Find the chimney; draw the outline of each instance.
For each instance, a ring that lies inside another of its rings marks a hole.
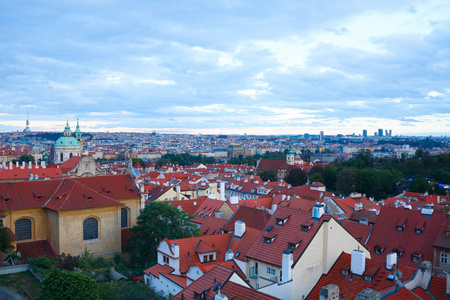
[[[225,182],[220,182],[220,200],[224,201],[226,200],[225,197]]]
[[[28,169],[32,169],[32,163],[30,160],[28,164]]]
[[[25,161],[22,161],[22,164],[21,169],[25,169]]]
[[[225,261],[227,261],[233,259],[234,255],[234,254],[231,250],[227,250],[225,254]]]
[[[292,280],[292,272],[293,256],[292,252],[294,252],[290,249],[285,249],[284,251],[283,249],[282,264],[282,278],[280,278],[280,282],[287,282]]]
[[[286,202],[289,202],[290,201],[290,197],[289,194],[286,198]]]
[[[237,220],[239,221],[235,221],[235,223],[234,236],[238,237],[242,237],[244,234],[246,230],[246,227],[245,222],[241,221]]]
[[[39,167],[37,160],[35,162],[35,169],[38,169]]]
[[[388,254],[386,258],[386,269],[391,270],[397,263],[397,253],[393,252],[392,252]]]
[[[11,160],[9,163],[9,168],[10,170],[13,169],[13,165]]]
[[[176,193],[179,194],[181,191],[180,187],[178,184],[176,187]],[[177,198],[178,198],[178,194],[177,196]],[[181,200],[179,199],[177,199],[177,200]]]
[[[231,196],[230,199],[230,204],[235,205],[237,205],[239,203],[238,200],[239,202],[238,198],[239,200],[238,196]]]
[[[16,161],[16,168],[19,168],[19,163],[20,162]]]
[[[175,243],[171,243],[171,246],[170,246],[175,258],[179,258],[180,254],[179,245]]]
[[[315,203],[312,212],[312,218],[316,220],[320,219],[321,217],[324,213],[324,208],[323,204]]]
[[[286,197],[286,195],[282,195],[282,201],[285,201]]]
[[[319,300],[339,300],[339,288],[337,285],[333,284],[329,284],[321,288],[319,296],[320,296]]]
[[[41,161],[41,166],[42,168],[46,168],[45,161]]]
[[[362,276],[365,271],[365,252],[358,250],[353,250],[351,254],[351,271],[354,275],[355,274]]]

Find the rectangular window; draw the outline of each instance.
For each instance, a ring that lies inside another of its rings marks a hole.
[[[269,275],[274,275],[276,274],[276,270],[273,268],[267,267],[266,273]]]
[[[448,254],[446,253],[440,253],[440,263],[443,264],[448,264]]]
[[[163,261],[165,264],[169,264],[170,260],[169,257],[168,257],[164,255],[163,257]]]
[[[209,255],[209,261],[213,261],[214,259],[213,260],[213,255],[211,255],[213,254]]]

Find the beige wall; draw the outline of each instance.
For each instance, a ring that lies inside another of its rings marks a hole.
[[[1,211],[8,216],[4,218],[4,226],[10,228],[15,234],[15,222],[20,219],[27,218],[31,220],[32,224],[32,240],[23,240],[18,242],[30,241],[42,239],[47,237],[47,217],[45,212],[40,208],[32,209],[9,211]]]

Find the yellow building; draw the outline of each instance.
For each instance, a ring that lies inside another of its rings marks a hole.
[[[18,238],[17,243],[18,249],[21,244],[41,240],[47,240],[53,247],[57,254],[64,253],[74,255],[80,255],[86,249],[95,255],[106,257],[110,257],[117,252],[121,252],[121,230],[134,226],[141,207],[141,197],[133,179],[126,175],[111,175],[109,176],[96,176],[80,178],[68,178],[49,180],[0,183],[0,214],[7,215],[3,219],[4,226],[10,228]]]

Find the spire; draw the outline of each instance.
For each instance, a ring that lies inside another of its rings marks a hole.
[[[67,120],[66,125],[64,131],[64,136],[70,136],[72,135],[70,127],[68,123],[68,117]]]
[[[75,138],[80,142],[81,145],[81,143],[82,134],[79,126],[79,120],[77,117],[77,124],[75,132],[74,130],[74,134]]]

